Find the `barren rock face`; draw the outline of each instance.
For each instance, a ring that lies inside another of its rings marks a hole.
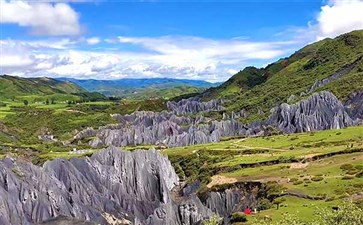
[[[191,98],[187,99],[184,99],[178,102],[171,101],[167,103],[167,105],[168,111],[172,112],[178,115],[185,114],[193,114],[201,112],[205,112],[218,111],[224,110],[224,108],[222,105],[223,101],[220,99],[214,99],[207,102],[201,102],[200,99],[196,98]]]
[[[140,145],[142,144],[147,145],[162,144],[170,147],[209,143],[219,141],[221,137],[228,136],[234,136],[243,134],[247,131],[242,124],[236,120],[232,119],[217,121],[212,121],[202,116],[198,116],[194,118],[187,116],[178,116],[171,112],[167,112],[136,112],[132,114],[123,116],[119,115],[113,116],[119,121],[119,125],[115,126],[107,126],[99,128],[96,133],[96,138],[89,144],[92,146],[107,146],[112,145],[117,146]]]
[[[118,122],[118,124],[101,127],[97,130],[87,129],[78,133],[75,137],[76,140],[91,136],[95,137],[90,143],[91,147],[142,145],[161,145],[167,147],[171,147],[218,142],[223,137],[243,135],[248,136],[255,135],[259,136],[265,134],[267,125],[277,128],[283,132],[289,133],[341,128],[359,123],[363,118],[363,92],[354,93],[349,96],[349,99],[344,106],[331,92],[323,91],[312,95],[309,97],[291,105],[284,103],[271,110],[271,114],[267,121],[255,121],[246,126],[239,122],[238,118],[243,117],[245,113],[243,110],[239,113],[223,114],[223,119],[219,121],[210,119],[200,115],[194,117],[188,114],[215,110],[217,111],[221,109],[221,101],[199,102],[195,99],[183,100],[177,103],[173,101],[169,103],[169,111],[157,112],[135,112],[129,115],[113,115]]]
[[[102,224],[113,224],[109,221],[120,221],[116,224],[156,224],[165,225],[194,224],[202,218],[209,217],[212,213],[197,201],[179,203],[188,205],[194,211],[188,212],[188,208],[183,214],[176,210],[179,206],[172,201],[169,192],[179,182],[176,173],[167,158],[154,151],[121,151],[114,147],[95,153],[91,158],[74,158],[70,160],[60,159],[46,162],[42,168],[25,161],[6,158],[0,161],[0,225],[15,225],[46,222],[46,224],[62,224],[73,218],[75,223],[84,224],[78,221],[90,221]],[[186,213],[191,213],[193,219],[186,221],[184,217]]]
[[[275,126],[283,132],[288,133],[311,131],[330,129],[337,129],[353,125],[354,122],[347,112],[343,104],[330,92],[323,91],[323,92],[316,93],[309,97],[295,104],[291,105],[284,103],[273,109],[271,114],[268,120],[268,124]]]

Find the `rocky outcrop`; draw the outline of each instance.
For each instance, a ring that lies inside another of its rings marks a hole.
[[[290,133],[312,131],[330,129],[339,129],[344,127],[353,125],[354,122],[347,112],[344,106],[332,93],[326,91],[315,93],[306,99],[302,100],[295,104],[291,105],[284,103],[273,109],[267,123],[276,127],[280,130],[286,133]]]
[[[219,141],[221,137],[230,136],[242,135],[246,133],[246,129],[243,124],[232,118],[225,120],[217,121],[209,119],[200,115],[195,118],[187,116],[178,116],[171,112],[136,112],[132,114],[123,116],[114,114],[114,118],[120,123],[117,125],[107,126],[99,128],[96,133],[95,138],[89,144],[94,147],[107,146],[113,145],[116,146],[143,145],[160,145],[170,147],[209,143]],[[82,134],[75,138],[87,136]],[[91,132],[82,132],[85,133],[93,133]]]
[[[201,107],[197,109],[189,106],[194,101],[188,100],[189,103],[173,103],[174,112],[162,111],[164,112],[135,112],[129,115],[112,115],[118,124],[107,125],[96,130],[89,128],[80,132],[75,136],[75,140],[90,137],[94,137],[90,142],[91,147],[116,146],[157,145],[164,147],[173,147],[207,143],[220,141],[222,137],[239,136],[260,136],[270,134],[269,128],[275,127],[282,132],[290,133],[331,129],[337,129],[357,124],[363,120],[363,92],[358,92],[350,95],[349,100],[344,105],[330,92],[323,91],[315,94],[303,100],[291,105],[284,103],[272,109],[268,120],[251,122],[248,126],[243,125],[238,119],[246,116],[247,112],[244,109],[237,113],[233,112],[230,114],[224,113],[221,120],[213,120],[202,115],[198,115],[195,117],[182,113],[203,110]],[[177,112],[184,115],[176,115]],[[213,106],[216,103],[209,103]],[[175,105],[180,104],[180,107]]]
[[[16,225],[36,223],[55,224],[63,224],[68,221],[74,221],[79,224],[84,224],[76,221],[90,221],[100,224],[115,224],[110,221],[120,221],[116,224],[157,225],[187,225],[198,224],[201,219],[208,218],[212,213],[196,198],[185,199],[177,203],[173,201],[170,195],[170,190],[179,182],[174,170],[167,158],[153,150],[145,151],[140,150],[132,152],[121,151],[113,146],[108,149],[101,151],[88,158],[74,158],[70,160],[58,159],[46,162],[42,167],[35,166],[26,161],[7,158],[0,161],[0,224],[7,225]]]
[[[167,104],[168,111],[172,112],[178,115],[185,114],[195,114],[201,112],[221,111],[225,108],[222,106],[223,100],[219,99],[214,99],[207,102],[203,102],[198,98],[190,98],[188,99],[184,99],[178,102],[170,101]]]
[[[348,99],[345,104],[345,106],[346,110],[352,119],[357,120],[363,120],[363,91],[358,91],[360,92],[354,92],[349,95]]]

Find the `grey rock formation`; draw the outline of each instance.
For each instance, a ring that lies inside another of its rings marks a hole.
[[[242,135],[247,131],[243,124],[232,118],[219,121],[213,121],[202,116],[198,116],[194,118],[187,116],[178,116],[171,112],[136,112],[132,114],[123,116],[114,114],[114,118],[120,123],[116,125],[102,127],[97,130],[94,140],[89,144],[94,147],[107,146],[152,145],[158,144],[170,147],[181,146],[196,144],[201,144],[220,141],[220,137]],[[76,139],[80,137],[87,137],[84,133],[94,133],[85,131],[75,137]]]
[[[291,105],[284,103],[273,109],[267,123],[276,127],[283,132],[288,133],[311,131],[330,129],[339,129],[344,127],[353,125],[354,122],[346,111],[344,105],[331,93],[326,91],[314,93],[314,94],[306,99],[302,100],[295,104]]]
[[[197,224],[203,218],[208,218],[212,213],[203,206],[197,198],[184,200],[177,203],[173,201],[170,195],[170,191],[178,182],[178,178],[168,159],[155,151],[137,151],[131,152],[121,151],[114,147],[95,153],[91,158],[74,158],[70,160],[58,159],[46,162],[42,167],[37,167],[26,161],[7,158],[0,161],[0,225],[17,225],[37,223],[54,224],[63,224],[69,220],[76,221],[90,221],[101,224],[111,224],[110,219],[120,222],[116,224],[157,225],[179,225],[184,224],[188,225]],[[182,206],[184,210],[177,210]]]
[[[112,115],[119,123],[101,127],[97,130],[90,128],[80,132],[74,137],[74,140],[90,137],[94,137],[90,144],[93,147],[113,146],[156,145],[163,147],[171,147],[218,142],[222,137],[235,136],[258,136],[265,135],[269,133],[266,129],[270,126],[278,128],[282,132],[289,133],[311,131],[329,129],[337,129],[357,124],[363,119],[363,91],[352,94],[344,106],[331,92],[322,91],[324,92],[315,93],[311,96],[294,104],[283,103],[277,107],[273,108],[267,121],[255,121],[246,126],[239,122],[238,118],[245,117],[247,113],[244,109],[237,113],[233,112],[231,114],[223,113],[223,118],[219,121],[210,119],[200,115],[194,117],[187,114],[189,113],[215,109],[217,110],[219,103],[212,101],[208,103],[194,103],[198,100],[183,100],[177,103],[170,103],[168,108],[172,111],[154,112],[135,112],[129,115]],[[260,109],[259,113],[264,113]]]
[[[355,92],[350,94],[348,99],[345,104],[346,110],[353,120],[363,120],[363,91],[359,91],[361,92]]]
[[[222,105],[224,100],[218,99],[214,99],[207,102],[201,102],[199,98],[190,98],[188,99],[184,99],[178,102],[170,101],[167,104],[168,111],[173,112],[178,115],[183,114],[193,114],[201,112],[221,111],[225,109]]]

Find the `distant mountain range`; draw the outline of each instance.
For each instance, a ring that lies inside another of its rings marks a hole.
[[[153,98],[171,98],[182,95],[201,92],[208,88],[217,86],[221,83],[211,83],[206,81],[182,79],[162,78],[134,79],[105,80],[85,79],[87,80],[68,78],[57,78],[61,81],[68,81],[76,84],[88,91],[101,93],[107,96],[112,96],[130,98],[138,99]]]

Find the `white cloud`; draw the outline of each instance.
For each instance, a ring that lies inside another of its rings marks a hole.
[[[94,37],[86,39],[86,42],[90,45],[94,45],[100,43],[100,38],[96,37]]]
[[[32,34],[39,35],[49,35],[53,36],[68,35],[77,35],[81,33],[81,28],[79,22],[79,16],[68,4],[62,3],[54,3],[56,4],[41,2],[11,1],[0,0],[1,8],[1,23],[7,23],[16,24],[23,27],[29,27]]]
[[[234,69],[249,65],[251,60],[264,61],[269,61],[278,56],[285,54],[286,47],[292,43],[285,42],[255,42],[235,39],[217,40],[185,36],[168,36],[154,38],[144,37],[140,38],[132,37],[119,37],[118,43],[109,43],[114,47],[121,49],[134,49],[136,44],[138,51],[115,50],[111,51],[103,50],[86,51],[78,49],[78,44],[89,43],[89,39],[81,38],[75,40],[67,39],[61,39],[30,41],[1,40],[3,55],[11,59],[1,65],[1,73],[18,74],[25,76],[40,76],[86,78],[103,79],[149,77],[169,77],[178,78],[201,79],[212,81],[222,81],[228,79]],[[26,57],[26,65],[19,65],[13,64],[18,60],[13,56]]]
[[[41,76],[104,79],[154,77],[168,77],[177,78],[200,79],[211,81],[224,81],[244,67],[252,65],[262,66],[274,61],[279,57],[284,56],[300,47],[321,37],[332,37],[356,29],[362,29],[362,15],[360,14],[363,0],[350,0],[346,1],[332,1],[322,7],[315,21],[310,22],[307,27],[293,28],[280,34],[275,37],[286,41],[255,42],[245,38],[215,39],[187,36],[134,37],[118,37],[102,38],[102,42],[105,44],[104,48],[92,48],[92,50],[84,50],[84,46],[97,44],[101,42],[100,37],[78,37],[74,39],[66,38],[57,38],[33,41],[10,40],[1,40],[2,55],[0,73],[13,74],[27,76]],[[28,25],[34,29],[37,27]]]
[[[349,32],[353,30],[363,29],[363,0],[335,0],[328,3],[328,4],[321,7],[321,11],[317,19],[318,27],[318,40],[326,37],[335,37],[341,34]]]

